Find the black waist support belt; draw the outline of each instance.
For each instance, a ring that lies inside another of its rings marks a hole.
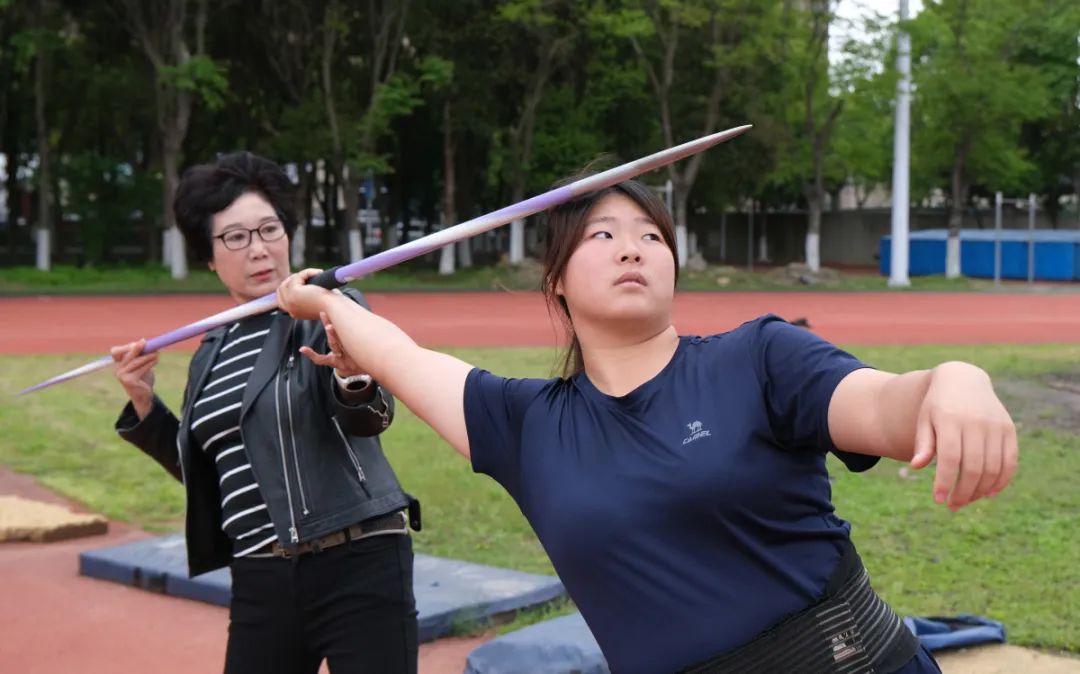
[[[849,544],[828,583],[825,596],[812,606],[788,617],[733,651],[681,670],[679,674],[890,674],[905,664],[917,653],[919,642],[887,604],[870,587],[869,577],[854,547]]]

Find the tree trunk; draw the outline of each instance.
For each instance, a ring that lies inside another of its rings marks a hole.
[[[766,264],[770,262],[768,247],[768,227],[767,212],[763,207],[761,221],[758,237],[758,261]]]
[[[344,184],[344,208],[345,228],[348,238],[348,262],[354,262],[363,259],[364,255],[362,235],[362,231],[358,216],[359,208],[359,189],[361,181],[357,171],[349,167],[345,169],[346,173]]]
[[[145,258],[146,264],[153,265],[159,262],[161,229],[152,214],[144,212],[141,217],[144,230]],[[143,139],[143,161],[139,169],[143,174],[149,174],[157,164],[160,145],[154,141],[153,134],[147,134]]]
[[[51,236],[52,232],[51,213],[51,157],[48,139],[49,131],[45,111],[46,82],[48,77],[49,59],[47,51],[43,46],[39,46],[35,67],[35,117],[38,155],[39,163],[37,174],[38,200],[38,220],[36,232],[36,268],[42,271],[49,271],[51,267]],[[38,5],[43,17],[46,10],[44,0]]]
[[[525,237],[524,235],[525,219],[516,219],[511,222],[509,248],[509,263],[513,265],[520,264],[524,258],[524,243]],[[511,195],[511,202],[516,204],[524,199],[524,186],[517,182],[513,187]]]
[[[659,63],[655,64],[647,58],[644,50],[635,38],[630,38],[631,45],[644,69],[659,105],[660,125],[665,147],[675,146],[675,132],[672,120],[670,94],[674,84],[676,55],[680,44],[680,24],[675,20],[666,25],[656,5],[647,11],[662,48],[662,57]],[[701,152],[689,159],[681,173],[677,171],[674,164],[668,164],[667,169],[669,178],[672,182],[678,267],[685,267],[688,259],[687,221],[688,215],[688,196],[694,185],[703,157]],[[706,135],[714,132],[717,124],[726,71],[720,67],[715,67],[713,79],[704,107],[704,115],[700,135]],[[704,44],[707,54],[721,45],[720,23],[714,8],[709,19],[709,40]]]
[[[383,237],[384,249],[396,248],[399,244],[399,235],[396,218],[400,218],[402,225],[403,235],[408,226],[404,209],[394,199],[388,205],[384,218],[385,224],[383,228]],[[399,190],[392,190],[393,195],[399,194]]]
[[[17,172],[17,155],[14,149],[16,145],[13,118],[17,117],[8,114],[8,104],[11,97],[5,86],[0,94],[0,155],[6,159],[6,181],[1,188],[5,196],[6,216],[6,237],[7,247],[6,262],[10,267],[16,264],[17,231],[14,205],[17,195],[17,183],[15,179]],[[5,70],[4,75],[11,71]]]
[[[10,175],[13,170],[9,160],[11,152],[5,152],[5,148],[9,147],[6,142],[9,137],[7,133],[8,121],[8,91],[6,86],[0,86],[0,157],[6,160],[5,166],[7,167],[6,173]],[[10,191],[6,191],[4,185],[0,185],[0,195],[3,195],[5,214],[4,227],[7,231],[8,251],[10,255],[11,232],[13,225],[10,206],[12,198]],[[6,69],[0,72],[0,82],[5,82],[10,78]]]
[[[443,203],[442,225],[444,229],[457,225],[456,200],[455,146],[452,128],[452,101],[448,95],[443,104],[443,152],[444,156]],[[440,255],[439,274],[444,275],[452,275],[455,270],[455,244],[448,244],[442,248]]]
[[[473,267],[472,244],[473,238],[469,238],[458,242],[457,247],[458,261],[460,268],[469,268]]]
[[[550,77],[556,65],[556,59],[563,47],[561,40],[565,38],[547,39],[540,47],[540,55],[538,64],[530,79],[523,103],[521,116],[512,131],[513,175],[511,189],[512,203],[517,203],[525,199],[525,184],[528,167],[531,161],[537,111]],[[513,266],[523,262],[525,254],[525,219],[511,221],[509,248],[509,261]]]
[[[297,225],[294,231],[290,244],[290,261],[292,269],[301,269],[305,267],[306,253],[306,245],[307,227],[306,220],[298,219]]]
[[[1080,165],[1074,172],[1072,180],[1073,184],[1073,194],[1080,198]],[[1077,204],[1077,222],[1080,226],[1080,201]]]
[[[306,258],[306,232],[311,213],[310,202],[310,186],[311,176],[306,163],[302,162],[296,165],[298,181],[294,195],[294,211],[297,217],[297,225],[290,242],[290,260],[293,268],[304,268]]]
[[[825,194],[824,181],[824,144],[819,135],[813,139],[812,154],[812,167],[813,175],[811,183],[807,185],[806,194],[808,209],[808,223],[805,247],[806,264],[811,273],[816,273],[820,271],[820,239],[823,204]]]
[[[341,247],[341,242],[337,240],[337,234],[340,230],[338,221],[337,198],[337,174],[328,168],[323,173],[323,199],[322,204],[324,220],[323,236],[324,260],[330,260],[340,256],[336,252],[345,249]],[[325,166],[329,167],[328,161]]]
[[[829,3],[825,0],[812,0],[809,7],[812,19],[809,47],[813,54],[811,65],[804,82],[804,131],[810,143],[811,177],[804,190],[808,205],[808,225],[805,244],[806,265],[811,273],[820,272],[820,249],[821,217],[826,195],[824,180],[824,161],[832,128],[842,108],[842,101],[835,102],[822,122],[818,124],[819,117],[815,112],[815,99],[817,84],[820,80],[828,78],[827,46],[829,39]]]
[[[5,154],[7,159],[6,166],[7,173],[5,185],[5,189],[7,204],[7,241],[8,245],[7,258],[7,263],[11,266],[18,264],[17,250],[19,242],[18,236],[20,229],[18,225],[19,216],[17,210],[20,191],[17,180],[18,160],[18,154],[14,150],[14,142],[11,142]]]
[[[808,195],[808,224],[805,245],[806,264],[809,270],[813,273],[820,271],[820,238],[822,205],[820,194],[813,191]]]
[[[186,250],[183,239],[176,224],[173,204],[179,181],[179,163],[183,134],[177,126],[176,118],[167,120],[168,127],[164,135],[163,154],[163,214],[162,221],[169,240],[169,262],[172,279],[184,279],[187,275],[187,267]]]
[[[333,1],[326,5],[324,12],[321,69],[321,79],[327,122],[330,129],[331,141],[332,159],[326,163],[326,178],[324,216],[327,235],[328,255],[332,249],[329,228],[337,224],[337,190],[339,186],[347,188],[344,164],[344,148],[339,127],[333,90],[333,62],[337,33],[337,24],[341,10],[339,2]],[[341,231],[345,236],[346,253],[351,255],[352,242],[350,238],[350,230],[346,220]],[[330,182],[334,182],[334,188],[330,187]]]
[[[136,0],[125,0],[121,3],[124,7],[129,32],[142,46],[153,72],[158,130],[161,136],[163,176],[162,195],[162,220],[172,277],[177,280],[187,276],[186,251],[173,215],[173,202],[179,181],[179,168],[183,142],[188,130],[194,92],[168,80],[166,73],[189,62],[193,54],[188,45],[187,0],[160,0],[146,5]],[[197,0],[194,21],[194,55],[202,55],[206,52],[204,38],[208,15],[208,0]]]
[[[961,274],[960,232],[963,219],[963,209],[967,199],[967,187],[964,174],[964,165],[965,155],[964,151],[959,151],[953,166],[951,180],[952,196],[948,221],[948,233],[946,253],[946,278],[952,279],[959,278]]]
[[[689,190],[684,186],[680,180],[674,180],[673,184],[674,192],[676,248],[677,252],[677,265],[681,268],[686,266],[688,255],[687,226]]]

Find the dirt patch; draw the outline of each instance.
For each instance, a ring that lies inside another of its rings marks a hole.
[[[1029,649],[1008,645],[989,645],[976,648],[936,653],[935,656],[944,674],[1080,674],[1080,659],[1064,656],[1052,655]]]
[[[837,285],[843,281],[844,275],[838,270],[822,267],[817,271],[811,270],[809,266],[804,263],[791,263],[785,266],[774,269],[767,273],[767,277],[777,284],[790,286],[803,285],[814,286],[819,285],[826,286]]]
[[[28,499],[17,496],[0,496],[0,541],[18,541],[49,542],[84,536],[105,534],[108,528],[107,520],[99,515],[74,513],[62,506]]]
[[[1037,428],[1041,427],[1080,434],[1080,372],[1059,372],[1031,379],[1001,378],[995,380],[995,387],[1019,427]]]

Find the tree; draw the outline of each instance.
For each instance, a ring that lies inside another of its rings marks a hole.
[[[889,34],[894,22],[883,22],[881,17],[874,16],[858,23],[859,39],[845,38],[839,51],[839,63],[832,64],[836,95],[843,104],[843,111],[834,128],[826,158],[826,174],[834,176],[854,190],[857,208],[862,208],[871,191],[878,186],[889,183],[892,171],[892,141],[894,121],[893,109],[897,74],[891,62],[895,57]]]
[[[828,46],[829,42],[829,28],[832,18],[829,0],[810,0],[807,32],[799,57],[802,85],[803,129],[804,141],[809,147],[810,174],[803,187],[808,209],[808,226],[806,240],[806,263],[811,272],[820,271],[820,246],[821,216],[825,194],[825,162],[828,146],[835,123],[843,107],[843,99],[834,96],[830,90]]]
[[[29,27],[13,35],[10,41],[16,53],[16,69],[25,72],[32,67],[35,139],[36,143],[36,165],[34,171],[38,200],[37,221],[35,228],[36,266],[40,271],[49,271],[51,267],[53,222],[54,190],[53,152],[50,141],[51,127],[48,112],[48,97],[51,89],[52,67],[56,51],[62,47],[62,41],[58,38],[59,9],[52,0],[37,0],[29,11]],[[8,171],[14,171],[17,167],[9,166]]]
[[[48,37],[49,31],[48,24],[53,7],[49,0],[38,0],[35,21],[39,39],[35,55],[34,78],[35,121],[38,161],[38,196],[39,200],[37,234],[37,250],[36,265],[39,270],[49,271],[51,264],[52,203],[51,174],[52,153],[49,144],[49,126],[46,114],[46,95],[50,74],[51,50]]]
[[[820,270],[821,219],[828,182],[840,182],[843,177],[830,172],[830,142],[847,99],[842,95],[851,85],[843,76],[852,74],[846,53],[839,64],[830,64],[829,51],[830,28],[834,21],[834,3],[829,0],[811,0],[800,7],[792,0],[782,0],[782,19],[776,25],[778,64],[783,80],[779,90],[776,108],[783,119],[780,140],[782,159],[774,169],[773,183],[796,185],[808,212],[805,246],[805,261],[812,273]],[[853,44],[846,40],[845,49]]]
[[[459,196],[464,178],[466,191],[481,180],[485,173],[478,171],[459,171],[464,153],[470,150],[469,136],[486,136],[490,126],[496,124],[490,103],[487,99],[488,85],[487,77],[491,69],[490,52],[497,49],[497,28],[492,3],[478,0],[449,3],[433,0],[422,4],[414,16],[416,21],[411,31],[424,54],[438,59],[443,64],[444,78],[438,85],[429,89],[428,106],[437,111],[442,153],[440,165],[430,165],[426,172],[428,176],[439,176],[441,185],[440,221],[443,229],[456,225],[462,208]],[[442,274],[451,274],[459,264],[464,267],[472,267],[472,238],[441,250],[439,269]],[[402,121],[407,128],[433,124],[432,115],[414,114]],[[427,153],[403,144],[401,162],[421,161]],[[424,175],[426,170],[418,166],[417,174]],[[456,26],[456,30],[447,30],[446,26]],[[477,164],[487,162],[484,155]],[[413,133],[412,138],[424,136]]]
[[[658,111],[663,146],[667,147],[719,130],[723,109],[739,110],[731,95],[738,80],[754,67],[756,44],[754,36],[770,9],[770,3],[754,3],[743,0],[643,0],[639,3],[625,3],[611,17],[611,27],[615,33],[628,40],[650,84]],[[673,184],[675,220],[680,266],[686,265],[688,200],[706,156],[698,153],[679,165],[668,165],[667,172]]]
[[[22,22],[20,7],[14,6],[11,0],[0,0],[0,154],[4,158],[6,169],[6,179],[2,187],[6,204],[7,260],[13,265],[16,259],[17,233],[16,196],[18,192],[17,176],[18,172],[19,142],[22,136],[19,132],[22,106],[19,61],[17,50],[8,47],[11,37],[17,34]]]
[[[172,206],[179,180],[179,167],[183,143],[188,130],[194,98],[198,96],[210,107],[222,106],[227,83],[223,68],[207,56],[205,41],[206,27],[209,16],[207,0],[194,0],[194,16],[189,15],[193,0],[118,0],[129,33],[141,46],[152,67],[158,127],[161,134],[163,172],[162,191],[163,201],[162,222],[171,242],[170,266],[173,278],[183,278],[187,273],[186,255],[183,240],[176,226]]]
[[[65,47],[56,53],[50,108],[51,124],[50,141],[55,158],[55,187],[63,198],[56,210],[62,209],[65,226],[77,225],[77,236],[65,243],[79,245],[78,262],[91,266],[111,262],[113,248],[136,242],[142,237],[155,256],[162,235],[159,224],[161,181],[159,173],[150,169],[158,159],[154,96],[145,83],[146,61],[143,55],[130,49],[128,34],[108,6],[69,2],[64,8],[61,36]]]
[[[1070,193],[1080,196],[1080,42],[1077,38],[1077,27],[1080,23],[1080,5],[1064,0],[1047,2],[1044,17],[1034,35],[1025,40],[1017,54],[1018,61],[1034,66],[1044,73],[1050,98],[1049,114],[1023,126],[1021,143],[1036,168],[1033,191],[1044,196],[1043,204],[1054,226],[1058,225],[1061,197]]]
[[[826,159],[833,172],[854,190],[857,208],[862,208],[871,191],[877,186],[888,184],[891,178],[892,152],[890,137],[893,131],[891,113],[891,99],[894,89],[892,72],[858,84],[844,96],[844,109],[841,118],[837,124],[830,145],[830,152]]]
[[[358,18],[358,12],[350,12],[339,0],[331,0],[326,6],[324,18],[321,81],[323,98],[332,141],[331,170],[344,194],[344,225],[348,234],[349,258],[355,260],[363,257],[362,244],[357,215],[359,208],[359,187],[365,170],[390,170],[375,152],[376,143],[387,128],[387,118],[403,113],[397,109],[380,115],[380,103],[386,100],[384,93],[397,93],[396,69],[409,7],[409,2],[368,2],[368,13],[363,19],[367,27],[369,38],[364,55],[351,62],[354,67],[364,70],[365,82],[353,82],[354,86],[346,88],[347,101],[344,108],[361,119],[358,124],[342,125],[340,106],[335,91],[334,65],[339,42],[348,38],[353,19]],[[403,107],[410,109],[417,103],[408,99]]]
[[[293,266],[304,266],[312,195],[315,190],[317,166],[329,148],[329,135],[318,91],[324,55],[319,48],[323,38],[324,10],[312,2],[304,0],[262,0],[257,15],[256,31],[261,39],[267,72],[254,71],[251,99],[265,101],[267,116],[263,123],[267,133],[264,143],[269,154],[296,163],[298,169],[297,210],[299,221],[291,242]],[[280,97],[265,97],[262,85],[267,81],[266,74],[282,93]],[[334,211],[328,207],[331,200],[328,196],[324,201],[323,211],[329,217]]]
[[[535,133],[539,110],[552,79],[563,66],[580,36],[576,15],[577,4],[569,0],[508,0],[497,9],[497,20],[505,23],[519,33],[505,57],[512,65],[508,72],[514,81],[524,82],[523,90],[509,95],[514,99],[515,113],[506,134],[505,165],[509,173],[510,197],[513,204],[524,200],[529,173],[532,168]],[[519,218],[510,224],[509,263],[518,265],[523,261],[525,250],[525,221]]]
[[[934,186],[944,176],[948,179],[950,199],[946,264],[946,277],[957,278],[961,268],[959,235],[972,184],[983,183],[991,190],[1015,190],[1029,182],[1035,169],[1019,142],[1022,123],[1046,116],[1049,99],[1045,75],[1038,66],[1020,61],[1017,56],[1022,45],[1032,38],[1046,9],[1044,0],[943,0],[929,3],[911,23],[913,50],[913,183],[916,189]]]

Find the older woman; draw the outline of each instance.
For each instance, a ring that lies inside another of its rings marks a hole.
[[[376,437],[392,422],[393,398],[344,354],[333,332],[317,321],[298,321],[275,309],[207,333],[191,361],[179,420],[153,392],[157,353],[142,354],[145,341],[114,347],[115,373],[130,399],[117,422],[117,431],[184,482],[187,496],[186,541],[191,575],[230,565],[233,582],[225,671],[230,674],[246,672],[315,673],[325,658],[332,672],[415,673],[417,665],[417,625],[412,583],[412,547],[407,525],[420,526],[418,505],[402,489]],[[277,164],[249,153],[235,153],[189,170],[181,181],[174,206],[178,224],[191,250],[214,271],[238,305],[272,292],[289,274],[289,239],[296,226],[290,181]],[[313,359],[295,357],[298,349],[329,355]],[[347,289],[348,299],[367,306],[360,293]]]

